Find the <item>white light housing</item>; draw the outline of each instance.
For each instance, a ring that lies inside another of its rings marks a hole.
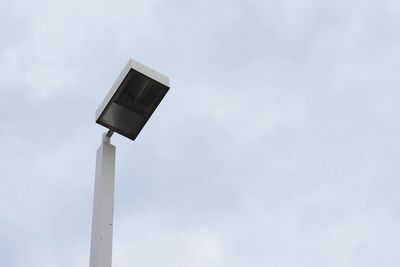
[[[125,67],[100,105],[96,112],[96,122],[111,130],[120,134],[130,139],[135,140],[139,133],[170,88],[169,78],[153,70],[134,60],[130,59]]]

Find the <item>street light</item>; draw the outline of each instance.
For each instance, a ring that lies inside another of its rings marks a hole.
[[[125,136],[130,139],[134,140],[148,120],[167,92],[169,88],[169,79],[165,76],[145,66],[134,60],[130,59],[120,75],[100,105],[96,112],[96,122],[108,128],[113,131]]]
[[[112,257],[112,241],[114,197],[115,161],[115,154],[116,148],[110,142],[110,138],[114,132],[118,133],[134,141],[138,135],[170,88],[169,78],[153,70],[134,60],[130,59],[100,105],[96,112],[96,122],[109,129],[109,131],[103,135],[102,143],[97,151],[94,195],[92,225],[90,261],[90,267],[111,267]]]

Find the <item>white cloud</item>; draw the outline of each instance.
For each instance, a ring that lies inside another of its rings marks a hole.
[[[398,181],[399,141],[400,128],[396,122],[399,111],[398,75],[399,39],[397,34],[399,6],[396,1],[343,1],[328,3],[317,1],[199,1],[185,2],[145,1],[90,1],[79,3],[72,1],[51,2],[43,1],[6,3],[7,8],[1,10],[0,34],[6,36],[0,45],[0,117],[3,127],[0,143],[2,147],[0,176],[1,212],[0,256],[9,267],[30,266],[81,266],[89,263],[90,225],[95,154],[103,129],[93,123],[94,111],[129,56],[135,58],[171,76],[172,88],[135,143],[116,136],[112,138],[117,147],[117,163],[114,262],[115,266],[219,266],[398,266],[400,261],[397,251],[400,246]]]

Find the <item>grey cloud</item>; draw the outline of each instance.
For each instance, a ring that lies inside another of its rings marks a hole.
[[[1,205],[0,257],[10,266],[80,266],[88,264],[90,226],[95,154],[103,129],[94,124],[94,111],[129,56],[170,75],[173,87],[135,143],[117,136],[112,138],[117,147],[117,164],[114,262],[116,266],[206,266],[377,266],[397,266],[400,261],[397,251],[400,245],[398,192],[399,127],[397,120],[399,39],[397,35],[399,6],[395,1],[344,1],[325,3],[318,1],[204,1],[200,2],[130,1],[49,2],[44,1],[5,3],[12,10],[8,14],[2,9],[0,34],[10,37],[0,43],[0,95],[4,102],[0,107],[3,130],[0,136],[2,166],[0,183]]]

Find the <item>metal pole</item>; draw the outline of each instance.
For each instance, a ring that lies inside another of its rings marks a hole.
[[[90,267],[111,267],[112,259],[112,244],[113,222],[114,198],[115,161],[115,157],[116,147],[110,144],[110,138],[112,134],[109,132],[103,135],[102,143],[97,151],[95,182],[94,195],[92,225],[91,246],[90,259]]]

